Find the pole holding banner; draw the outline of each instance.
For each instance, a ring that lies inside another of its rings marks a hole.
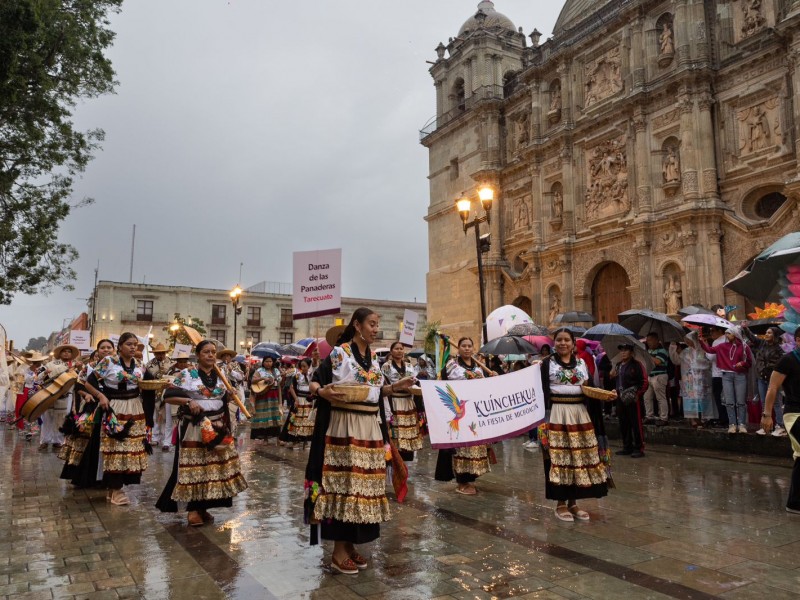
[[[330,249],[326,250],[297,252],[293,253],[293,319],[296,320],[341,313],[341,249]]]

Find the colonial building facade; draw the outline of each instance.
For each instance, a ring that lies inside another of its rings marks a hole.
[[[165,341],[167,333],[163,330],[173,324],[176,312],[184,319],[195,318],[203,322],[208,336],[230,347],[234,344],[234,311],[228,290],[190,287],[99,281],[93,293],[94,307],[90,304],[91,326],[93,342],[129,331],[143,337],[151,331],[155,339]],[[290,285],[264,282],[243,291],[239,303],[242,312],[237,316],[235,338],[238,351],[246,351],[250,346],[267,341],[285,344],[307,337],[324,336],[328,329],[337,324],[346,324],[355,310],[363,305],[374,310],[381,316],[380,347],[398,339],[405,308],[418,313],[417,341],[421,345],[425,337],[426,323],[426,305],[420,303],[354,298],[342,298],[342,312],[336,315],[296,321],[292,320],[292,295],[282,291],[291,289]]]
[[[538,30],[527,36],[485,0],[451,40],[438,46],[431,72],[436,90],[436,116],[421,132],[421,143],[429,149],[430,170],[428,315],[450,333],[477,333],[479,314],[475,240],[464,235],[453,202],[464,193],[475,198],[478,185],[492,184],[496,195],[490,221],[491,247],[483,258],[489,310],[503,304],[516,304],[544,323],[563,310],[587,310],[600,321],[615,321],[617,313],[635,306],[673,313],[682,305],[746,302],[723,290],[723,283],[739,272],[754,255],[785,233],[800,228],[798,153],[800,146],[800,0],[566,0],[550,40],[540,45]]]

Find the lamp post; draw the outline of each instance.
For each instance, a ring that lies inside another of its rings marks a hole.
[[[483,246],[488,246],[488,239],[482,244],[479,225],[484,222],[491,223],[491,208],[494,197],[494,189],[488,186],[482,186],[478,191],[480,202],[485,214],[469,222],[472,205],[472,200],[464,193],[456,202],[456,207],[462,219],[463,229],[465,235],[470,228],[474,228],[477,258],[480,300],[481,322],[483,338],[483,342],[487,342],[486,313],[482,257]]]
[[[233,339],[233,343],[232,347],[234,351],[236,351],[237,333],[237,319],[242,310],[243,309],[239,306],[239,302],[242,292],[241,288],[238,284],[230,291],[229,295],[233,306],[234,312]]]
[[[180,325],[177,321],[170,325],[169,330],[172,337],[173,349],[177,342],[177,336],[180,329]]]

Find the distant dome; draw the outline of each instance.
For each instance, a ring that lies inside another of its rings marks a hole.
[[[566,0],[557,20],[553,30],[554,33],[559,33],[570,28],[599,10],[602,7],[614,0]]]
[[[517,31],[513,23],[509,18],[495,10],[492,0],[483,0],[478,5],[478,10],[481,10],[487,15],[483,25],[484,28],[491,28],[498,27],[515,32]],[[458,35],[461,36],[469,31],[473,31],[478,29],[478,22],[473,14],[463,25],[459,31]]]

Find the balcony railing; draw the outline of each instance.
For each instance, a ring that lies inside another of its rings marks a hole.
[[[135,311],[129,311],[121,314],[120,317],[120,321],[124,323],[168,323],[170,320],[170,316],[166,313],[154,313],[146,314]]]
[[[473,93],[458,105],[438,116],[431,118],[423,127],[420,131],[420,141],[422,141],[439,128],[444,126],[456,119],[474,107],[484,102],[502,99],[504,96],[504,89],[502,85],[490,85],[477,88]]]
[[[227,320],[225,316],[212,316],[211,320],[211,324],[214,325],[227,325]]]
[[[252,327],[259,327],[263,324],[261,324],[261,320],[260,318],[254,319],[248,318],[246,322],[246,325]]]
[[[294,328],[293,320],[291,319],[281,319],[280,322],[280,328],[283,329],[290,329]]]

